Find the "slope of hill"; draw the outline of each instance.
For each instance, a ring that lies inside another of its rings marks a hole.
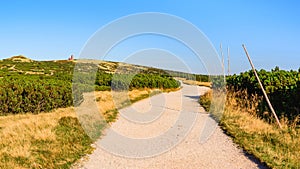
[[[7,106],[0,107],[0,114],[33,112],[38,113],[41,111],[49,111],[55,108],[71,106],[73,103],[78,104],[82,101],[82,92],[89,92],[95,90],[110,90],[112,86],[116,90],[120,90],[142,88],[175,88],[179,87],[179,83],[164,71],[157,69],[123,63],[100,61],[94,61],[90,60],[77,62],[64,60],[56,61],[33,61],[22,56],[18,56],[3,60],[0,64],[0,77],[2,77],[0,81],[1,86],[0,90],[3,94],[0,99],[0,103]],[[20,62],[15,60],[17,59],[30,60],[30,62]],[[96,71],[93,73],[90,71]]]
[[[17,55],[19,56],[13,56],[10,58],[4,59],[7,60],[15,62],[32,62],[34,61],[22,55]]]
[[[109,62],[101,61],[101,63],[96,65],[98,69],[96,79],[96,83],[90,84],[81,83],[77,81],[78,89],[73,88],[73,92],[76,91],[73,98],[72,91],[73,77],[76,62],[63,60],[59,61],[36,61],[20,57],[14,57],[0,61],[0,138],[0,168],[69,168],[71,164],[84,155],[92,151],[91,145],[92,141],[85,133],[76,117],[76,113],[72,107],[74,97],[80,98],[82,92],[97,90],[109,90],[112,84],[112,77],[114,72],[120,72],[125,73],[117,75],[122,79],[116,81],[120,84],[125,84],[124,79],[129,76],[130,70],[144,70],[134,77],[135,85],[144,82],[150,81],[139,86],[142,89],[133,89],[138,86],[131,85],[133,88],[128,91],[130,100],[133,102],[157,93],[156,90],[149,89],[160,81],[165,81],[157,88],[177,88],[179,84],[172,78],[166,75],[163,71],[150,73],[146,67],[136,66],[123,63]],[[112,97],[109,91],[100,91],[96,93],[98,102],[106,105],[101,107],[101,111],[108,122],[115,120],[118,112],[114,107]],[[84,72],[80,72],[78,78],[84,82],[85,77],[89,78],[88,74]],[[89,68],[92,64],[85,63],[83,68]],[[99,129],[106,127],[101,124]],[[115,71],[120,68],[121,71]]]

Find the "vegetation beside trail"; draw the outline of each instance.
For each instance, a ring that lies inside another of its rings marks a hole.
[[[1,136],[0,145],[0,168],[68,168],[78,159],[88,153],[92,153],[91,140],[82,129],[75,115],[73,108],[64,108],[62,109],[58,109],[50,113],[43,113],[38,115],[30,114],[0,116],[0,138]]]
[[[8,76],[0,79],[0,115],[10,114],[14,114],[30,112],[35,113],[44,112],[48,112],[56,108],[68,107],[73,105],[71,84],[69,82],[61,80],[39,78],[34,76]]]
[[[183,78],[178,78],[176,79],[180,80],[185,84],[192,85],[203,86],[208,87],[212,87],[212,83],[207,81],[202,81],[190,80]]]
[[[54,109],[75,105],[79,105],[82,101],[82,93],[85,92],[111,90],[111,86],[115,90],[130,90],[144,88],[154,88],[167,89],[178,88],[180,84],[164,71],[152,68],[138,67],[140,70],[135,74],[130,73],[131,69],[136,70],[134,66],[126,64],[126,66],[118,68],[118,63],[110,62],[101,62],[101,64],[88,63],[79,63],[81,71],[73,72],[74,68],[77,66],[76,63],[69,61],[34,61],[21,56],[17,56],[10,59],[6,59],[0,62],[0,104],[2,105],[0,108],[0,115],[24,113],[32,112],[30,113],[48,112]],[[105,63],[111,67],[121,69],[123,72],[113,74],[106,72],[109,70],[105,67]],[[91,73],[95,69],[95,74]]]
[[[70,107],[57,109],[49,113],[31,114],[32,113],[0,116],[0,168],[69,168],[79,159],[93,151],[93,149],[91,145],[93,141],[83,130],[80,123],[78,121],[74,108]],[[107,123],[110,123],[116,120],[118,113],[112,95],[111,91],[97,91],[95,93],[96,101],[103,116]],[[130,101],[135,102],[144,98],[145,98],[162,91],[150,89],[135,89],[125,94],[129,96]],[[101,126],[97,126],[101,135],[102,130],[106,127],[104,122]],[[127,98],[120,98],[120,101],[126,101]]]
[[[105,91],[97,92],[95,93],[96,99],[96,101],[99,106],[100,111],[102,115],[106,121],[106,123],[110,123],[115,121],[117,119],[118,115],[118,110],[129,105],[138,101],[149,97],[163,92],[168,92],[173,91],[179,89],[173,89],[161,90],[155,89],[145,88],[143,89],[135,89],[128,92],[124,91],[119,91],[115,92]]]
[[[99,64],[83,63],[82,67],[84,71],[73,73],[76,63],[71,61],[34,61],[22,56],[18,56],[0,61],[0,153],[0,168],[70,168],[79,159],[94,150],[91,145],[94,140],[87,135],[81,126],[75,114],[74,108],[70,107],[75,103],[76,106],[81,103],[83,98],[82,93],[96,90],[97,101],[107,123],[115,121],[118,113],[111,96],[111,87],[115,87],[115,92],[126,92],[130,99],[130,103],[124,102],[122,106],[124,106],[163,91],[172,91],[178,89],[179,83],[164,71],[158,69],[142,67],[113,62],[102,62]],[[123,72],[114,76],[119,65],[123,66]],[[95,77],[87,71],[96,66],[96,73]],[[102,122],[98,127],[101,136],[102,131],[106,126]],[[137,68],[140,69],[137,74],[125,73]]]
[[[300,139],[299,112],[293,110],[299,106],[299,101],[297,98],[299,95],[299,72],[293,71],[285,71],[275,68],[273,71],[267,72],[263,70],[259,71],[259,75],[264,85],[276,111],[280,116],[280,121],[284,129],[279,129],[272,114],[267,112],[269,111],[265,104],[257,82],[252,71],[247,72],[227,77],[227,89],[228,87],[225,109],[220,120],[220,125],[229,136],[247,152],[254,155],[264,163],[271,168],[285,169],[286,168],[300,168]],[[212,91],[209,91],[199,99],[200,104],[208,111],[210,110],[212,99]],[[294,95],[298,92],[298,96]]]
[[[275,110],[277,115],[281,118],[287,118],[292,121],[300,116],[300,71],[292,71],[294,70],[289,71],[281,70],[277,67],[270,71],[262,70],[258,71],[258,74],[262,83]],[[235,75],[227,77],[227,85],[229,90],[237,91],[246,90],[248,94],[248,98],[243,99],[251,99],[250,97],[253,95],[263,96],[262,92],[256,79],[253,71],[247,71],[239,75]],[[261,117],[267,119],[272,114],[266,112],[270,112],[268,107],[266,101],[262,98],[259,102],[257,114]]]

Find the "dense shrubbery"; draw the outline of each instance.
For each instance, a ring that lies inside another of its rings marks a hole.
[[[300,92],[300,71],[287,71],[279,70],[278,67],[269,72],[262,70],[258,71],[258,73],[276,112],[282,116],[288,117],[289,121],[285,118],[281,119],[282,129],[278,131],[278,124],[267,123],[260,118],[265,116],[263,112],[268,109],[265,102],[262,98],[262,93],[258,83],[254,75],[253,71],[248,71],[240,74],[227,77],[227,84],[229,89],[227,93],[226,106],[219,125],[225,130],[227,134],[231,135],[234,141],[241,147],[249,153],[257,157],[260,161],[265,163],[270,168],[300,168],[299,157],[299,149],[300,137],[299,119],[294,117],[299,116],[300,102],[299,103]],[[212,100],[211,92],[208,92],[199,99],[200,104],[208,111]],[[266,114],[268,119],[267,122],[271,122],[274,120],[270,116],[270,114]]]
[[[113,90],[130,90],[138,88],[160,88],[165,89],[174,88],[178,88],[181,84],[171,77],[166,76],[168,75],[147,74],[138,74],[134,75],[128,74],[123,74],[121,75],[115,74],[112,79],[111,84]]]
[[[66,81],[50,79],[40,79],[33,76],[16,76],[12,77],[7,77],[0,79],[0,110],[1,114],[11,113],[16,114],[16,113],[29,112],[37,113],[43,111],[49,111],[55,108],[71,106],[73,102],[72,103],[72,98],[71,83]]]
[[[169,75],[174,76],[172,77],[177,77],[184,78],[188,80],[193,80],[201,82],[210,82],[210,79],[208,75],[196,74],[185,73],[181,72],[171,71],[167,71]]]
[[[276,112],[280,116],[285,116],[290,119],[294,119],[295,117],[299,115],[300,111],[300,75],[299,71],[288,71],[280,70],[277,66],[273,71],[269,71],[261,70],[257,72],[263,84]],[[242,90],[246,90],[249,95],[256,94],[263,96],[260,88],[258,82],[255,77],[253,71],[247,71],[239,75],[235,75],[227,77],[227,84],[228,88],[235,91]],[[263,100],[260,104],[259,110],[258,114],[262,115],[262,113],[268,109],[266,102]]]
[[[80,63],[77,67],[83,71],[73,72],[75,65],[73,62],[61,61],[54,62],[50,61],[39,62],[35,61],[27,62],[14,62],[10,60],[0,61],[0,114],[14,113],[12,114],[30,112],[37,113],[44,111],[46,112],[56,108],[80,104],[83,100],[82,92],[85,92],[111,90],[111,87],[116,90],[131,90],[137,88],[162,88],[166,89],[179,87],[179,83],[162,70],[156,69],[144,69],[137,74],[112,74],[99,69],[97,65],[92,63]],[[98,70],[97,73],[93,73],[94,70]]]

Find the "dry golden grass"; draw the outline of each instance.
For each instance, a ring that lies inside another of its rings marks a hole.
[[[127,106],[137,101],[148,97],[155,94],[162,92],[161,90],[157,89],[152,89],[147,88],[143,89],[136,89],[129,91],[121,91],[117,92],[105,91],[95,92],[95,96],[96,98],[97,104],[102,115],[103,115],[107,122],[113,122],[116,118],[117,113],[116,115],[117,110],[115,109],[119,109],[125,106]],[[169,92],[174,91],[180,89],[169,89],[167,90],[162,91],[164,92]]]
[[[256,113],[258,108],[258,104],[261,98],[257,96],[251,96],[250,98],[246,92],[228,92],[226,100],[225,110],[221,117],[220,123],[221,127],[225,130],[228,135],[232,136],[233,140],[251,154],[255,156],[265,163],[271,168],[285,169],[286,168],[300,168],[300,134],[299,119],[295,119],[294,121],[288,121],[287,118],[281,118],[282,130],[278,128],[277,124],[269,123],[259,117]],[[200,98],[200,103],[206,105],[204,106],[212,108],[208,104],[212,103],[211,99],[213,95],[211,91]],[[272,119],[274,117],[268,117]]]
[[[31,153],[34,146],[32,144],[34,140],[54,141],[56,140],[53,128],[58,124],[58,120],[62,117],[67,116],[76,116],[72,108],[66,108],[62,109],[58,109],[50,113],[44,113],[36,115],[32,114],[13,115],[3,116],[0,117],[0,139],[0,158],[8,157],[13,158],[23,158],[28,160],[34,162],[34,158]],[[11,168],[21,168],[23,167],[15,163],[15,160],[5,160],[8,162],[3,166],[8,166]],[[0,168],[3,167],[0,163]],[[3,159],[0,161],[3,162]]]
[[[277,124],[270,124],[265,121],[257,116],[256,113],[259,97],[255,96],[252,96],[251,99],[237,99],[237,97],[242,95],[246,96],[246,93],[229,93],[227,96],[226,108],[221,121],[221,126],[228,134],[232,136],[235,142],[237,143],[247,151],[252,154],[259,158],[262,162],[266,163],[269,167],[274,168],[300,168],[300,132],[299,125],[297,128],[296,121],[291,125],[285,119],[281,120],[282,124],[284,127],[282,130],[278,128]]]
[[[24,114],[16,115],[0,116],[0,168],[43,168],[47,165],[47,168],[57,168],[57,164],[53,161],[48,160],[55,160],[56,156],[61,156],[62,150],[66,145],[62,145],[60,136],[58,137],[55,129],[59,124],[59,120],[63,117],[77,117],[73,107],[69,108],[61,108],[48,113],[41,113],[36,115],[32,114]],[[100,111],[104,113],[115,109],[115,103],[113,99],[111,91],[102,91],[100,92],[96,92],[95,95],[99,105]],[[144,89],[142,90],[134,90],[122,94],[122,96],[128,96],[133,102],[149,96],[152,93],[158,90]],[[121,103],[126,102],[126,98],[120,96],[117,100]],[[122,93],[115,93],[115,97],[118,97]],[[74,146],[81,146],[74,143],[69,143]],[[71,160],[66,162],[67,163],[71,162]],[[105,115],[108,117],[109,113]],[[62,153],[68,153],[67,151]],[[69,165],[62,165],[67,166]]]
[[[117,101],[121,103],[122,102],[124,102],[129,99],[133,100],[141,96],[142,95],[148,95],[155,90],[149,89],[143,89],[137,90],[139,89],[135,89],[131,91],[112,92],[110,91],[99,91],[95,92],[95,96],[99,106],[101,112],[103,112],[116,108],[115,106],[115,102]]]
[[[34,61],[30,59],[25,57],[25,56],[20,55],[18,56],[14,56],[10,58],[6,59],[9,60],[17,62],[32,62]]]
[[[110,91],[98,91],[100,92],[95,92],[96,101],[97,101],[99,109],[100,109],[100,112],[105,112],[109,110],[111,110],[115,108],[112,95]]]
[[[195,85],[208,87],[212,87],[212,83],[210,82],[201,82],[193,80],[187,80],[184,78],[179,78],[177,79],[182,80],[183,83],[190,85]]]

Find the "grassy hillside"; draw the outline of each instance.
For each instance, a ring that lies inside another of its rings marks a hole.
[[[164,89],[179,88],[179,83],[164,71],[157,69],[122,63],[113,62],[97,61],[97,65],[90,60],[83,62],[77,63],[73,61],[34,61],[23,56],[14,56],[14,57],[0,61],[0,105],[0,115],[9,114],[25,113],[29,112],[33,113],[46,112],[59,108],[80,104],[82,101],[82,92],[99,91],[111,90],[111,86],[115,90],[130,90],[144,88],[157,88]],[[95,74],[90,71],[95,71]]]
[[[116,120],[118,113],[110,92],[111,87],[115,87],[116,91],[122,92],[126,92],[126,86],[129,87],[128,95],[130,99],[131,103],[150,96],[160,91],[170,91],[178,89],[179,83],[163,70],[156,69],[122,63],[99,61],[99,64],[91,64],[87,62],[82,64],[83,71],[74,76],[73,71],[76,65],[76,61],[35,61],[22,56],[16,56],[11,58],[0,61],[0,116],[0,159],[0,168],[70,168],[70,166],[84,155],[93,151],[92,144],[93,140],[86,135],[76,117],[73,106],[72,86],[79,105],[82,98],[82,92],[88,92],[96,90],[95,94],[97,103],[101,109],[99,111],[105,118],[105,122],[99,126],[100,132],[106,127],[106,124]],[[94,80],[90,80],[89,69],[96,65],[97,72]],[[125,99],[121,106],[125,106],[131,104]],[[136,75],[131,72],[138,72]]]

